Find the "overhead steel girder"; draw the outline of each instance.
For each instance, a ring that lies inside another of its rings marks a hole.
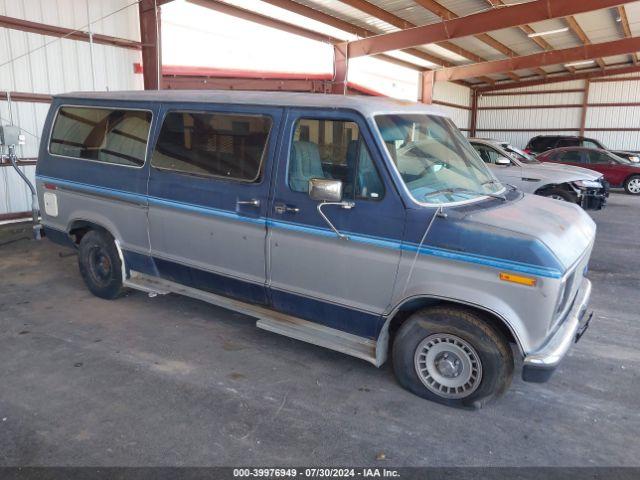
[[[452,81],[505,72],[515,70],[528,69],[540,66],[563,64],[574,61],[589,60],[597,58],[625,54],[640,50],[640,37],[622,39],[613,41],[539,53],[531,55],[455,67],[447,68],[436,71],[436,81]]]
[[[505,28],[515,27],[523,25],[621,5],[635,1],[633,0],[535,0],[530,2],[514,5],[497,10],[491,10],[441,22],[436,24],[431,24],[352,41],[349,45],[349,57],[353,58],[370,55],[458,38],[480,34]]]
[[[477,87],[474,90],[480,93],[490,92],[542,85],[564,82],[575,80],[594,79],[598,79],[617,75],[635,73],[640,72],[640,65],[631,65],[626,67],[608,68],[604,70],[599,69],[585,72],[578,72],[573,74],[551,75],[543,79],[537,79],[514,82],[507,82],[501,83],[491,86]]]
[[[0,15],[0,27],[32,33],[62,38],[87,42],[92,41],[95,43],[131,49],[140,50],[142,46],[140,42],[101,34],[92,33],[51,25],[11,17]]]

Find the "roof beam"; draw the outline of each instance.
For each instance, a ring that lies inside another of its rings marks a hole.
[[[569,27],[579,39],[583,45],[590,45],[591,42],[584,31],[578,23],[574,16],[568,16],[565,20]],[[601,69],[607,68],[604,62],[602,58],[597,58],[596,62]]]
[[[424,8],[438,16],[444,20],[450,20],[458,18],[460,17],[452,11],[433,0],[415,0],[415,2]],[[508,57],[512,56],[516,56],[519,54],[495,39],[486,33],[475,35],[475,38]],[[513,72],[508,72],[507,75],[514,80],[520,80],[519,76]],[[466,57],[477,62],[479,61],[471,57]],[[437,45],[443,46],[443,42],[441,42]],[[456,46],[450,42],[445,42],[449,44]]]
[[[491,10],[434,24],[426,25],[353,41],[349,45],[349,57],[353,58],[421,45],[459,38],[546,20],[630,3],[635,0],[583,0],[579,1],[571,0],[536,0],[514,5],[497,10]]]
[[[518,27],[530,40],[538,45],[541,49],[545,51],[549,51],[555,48],[550,44],[542,37],[538,36],[534,37],[529,37],[529,35],[535,33],[535,31],[529,24],[525,24]],[[487,2],[494,8],[499,8],[508,7],[509,5],[502,0],[484,0]],[[544,77],[549,73],[543,69],[539,67],[534,69],[535,72]]]
[[[125,48],[139,50],[142,48],[141,42],[106,35],[98,34],[56,26],[10,17],[0,15],[0,27],[32,33],[80,41],[89,42],[91,38],[94,43],[108,45]]]
[[[625,37],[628,38],[632,37],[632,35],[628,18],[625,7],[623,5],[619,5],[617,11],[618,9],[618,14],[620,18],[620,23]],[[637,52],[633,52],[631,55],[632,62],[636,65],[639,61]]]
[[[626,67],[608,68],[604,70],[592,70],[585,72],[579,72],[575,74],[550,75],[543,79],[535,79],[526,81],[514,82],[506,82],[498,84],[494,86],[487,86],[474,89],[481,93],[513,89],[570,81],[576,80],[600,78],[624,74],[640,72],[640,65],[630,65]]]
[[[393,14],[365,0],[341,0],[339,1],[370,15],[387,23],[401,29],[414,28],[416,25]],[[437,44],[437,45],[458,55],[473,61],[474,62],[484,62],[486,59],[448,41],[444,41]],[[493,83],[493,79],[486,77],[479,79],[487,83]],[[516,75],[510,77],[514,80],[520,80]],[[448,62],[450,67],[455,65],[451,62]]]
[[[340,0],[341,2],[359,10],[383,21],[400,29],[415,28],[416,24],[412,23],[385,10],[365,0]],[[438,46],[465,58],[477,62],[487,61],[484,58],[448,41],[437,43]]]
[[[626,54],[640,50],[640,37],[622,39],[613,41],[539,53],[525,56],[476,64],[446,68],[436,71],[436,81],[452,81],[515,70],[532,68],[538,66],[564,64],[568,62],[593,59],[603,57]]]
[[[186,0],[190,3],[260,24],[273,28],[317,41],[327,43],[334,45],[345,43],[343,40],[327,35],[281,20],[230,4],[223,1],[213,0]],[[381,54],[374,57],[394,64],[419,71],[426,70],[423,67],[388,55]],[[410,52],[405,50],[406,54]]]
[[[370,37],[378,34],[372,31],[306,6],[290,0],[261,0],[264,2],[283,9],[325,24],[360,37]],[[437,65],[446,66],[454,66],[454,63],[440,57],[415,48],[402,49],[403,52]]]

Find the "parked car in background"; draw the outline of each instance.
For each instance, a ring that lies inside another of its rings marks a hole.
[[[599,172],[603,174],[606,181],[613,187],[623,187],[627,193],[635,195],[640,195],[640,164],[630,162],[608,151],[600,149],[577,147],[569,147],[565,148],[560,148],[545,152],[536,157],[543,162],[551,162],[564,165],[582,166]]]
[[[625,150],[613,150],[608,148],[598,140],[581,136],[549,135],[542,135],[531,138],[525,149],[527,153],[536,155],[543,152],[557,148],[566,147],[580,147],[595,148],[608,151],[626,159],[633,163],[640,163],[640,152]]]
[[[518,157],[525,158],[521,155],[505,149],[499,141],[471,138],[470,143],[500,181],[515,186],[524,192],[579,204],[584,208],[598,210],[604,207],[608,193],[607,185],[603,181],[603,174],[583,168],[577,167],[545,165],[534,158],[526,158],[524,162]]]

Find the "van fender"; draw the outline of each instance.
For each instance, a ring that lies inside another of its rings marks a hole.
[[[68,217],[71,217],[67,225],[66,230],[68,234],[80,224],[93,225],[107,231],[117,242],[121,242],[122,237],[120,231],[112,221],[107,217],[101,214],[94,212],[76,211]]]
[[[70,237],[70,233],[75,227],[73,226],[80,223],[84,225],[92,225],[106,231],[114,238],[114,242],[117,250],[121,265],[122,279],[123,283],[127,281],[127,269],[123,252],[121,247],[120,234],[118,230],[113,223],[107,218],[98,214],[99,220],[77,217],[70,220],[67,226],[67,233]]]
[[[517,331],[511,323],[501,314],[485,306],[456,298],[439,295],[430,294],[426,295],[415,295],[406,297],[395,305],[388,314],[384,315],[385,321],[380,331],[376,344],[376,365],[381,366],[386,362],[390,348],[389,342],[390,340],[389,329],[391,324],[398,313],[409,303],[424,301],[427,303],[432,302],[445,302],[473,308],[489,314],[501,323],[511,334],[516,344],[521,355],[524,356],[524,350],[522,342]]]

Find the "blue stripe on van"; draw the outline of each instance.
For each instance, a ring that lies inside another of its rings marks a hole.
[[[198,213],[228,218],[234,220],[241,221],[320,236],[332,237],[336,234],[329,229],[264,218],[253,218],[240,215],[234,212],[203,206],[141,195],[109,188],[101,187],[39,175],[35,178],[41,181],[54,183],[61,186],[65,186],[89,193],[93,192],[135,202],[146,203]],[[443,249],[424,245],[420,249],[418,244],[412,243],[404,243],[399,240],[387,238],[369,236],[345,231],[344,234],[348,236],[349,240],[381,248],[396,249],[414,252],[419,251],[420,254],[481,265],[496,268],[550,278],[561,278],[563,272],[557,269],[536,265],[510,261],[503,259]]]

